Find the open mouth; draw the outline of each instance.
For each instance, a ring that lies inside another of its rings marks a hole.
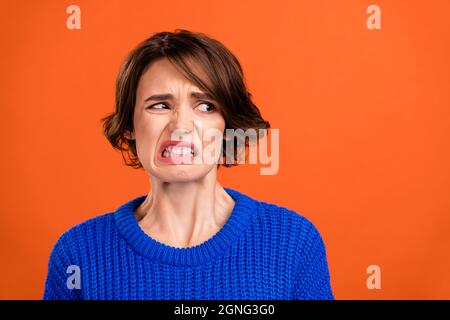
[[[162,158],[167,158],[171,156],[183,156],[190,155],[195,156],[195,152],[194,148],[189,147],[185,146],[169,146],[165,148],[164,148],[161,154]]]
[[[197,149],[192,142],[185,141],[167,140],[161,146],[159,150],[159,158],[164,162],[168,163],[172,163],[173,161],[178,162],[182,161],[183,162],[191,162],[193,158],[198,154]]]

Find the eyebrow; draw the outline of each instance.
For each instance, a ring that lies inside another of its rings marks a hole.
[[[146,102],[152,100],[173,100],[174,98],[175,97],[171,94],[165,93],[167,94],[156,94],[149,97],[144,100],[144,102]],[[190,96],[194,98],[201,99],[207,99],[214,100],[212,96],[210,94],[201,92],[197,92],[193,91],[195,92],[191,92]]]

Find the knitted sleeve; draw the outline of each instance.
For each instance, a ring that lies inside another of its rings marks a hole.
[[[330,275],[329,273],[325,246],[322,237],[317,229],[311,222],[307,221],[306,230],[306,239],[303,248],[301,258],[297,272],[296,283],[294,289],[294,293],[293,300],[334,300],[334,298],[330,283]]]
[[[51,252],[48,264],[48,270],[45,285],[45,289],[43,297],[44,300],[69,300],[80,299],[80,287],[81,275],[77,274],[80,270],[76,264],[71,253],[72,243],[68,232],[66,232],[58,239]],[[78,275],[80,278],[77,279]]]

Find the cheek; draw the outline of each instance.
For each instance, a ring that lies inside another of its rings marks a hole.
[[[225,121],[221,115],[217,115],[217,116],[211,118],[205,121],[203,121],[202,126],[204,131],[210,130],[221,131],[219,132],[224,132],[225,128]]]
[[[225,121],[222,116],[218,116],[207,120],[202,123],[203,131],[203,138],[202,136],[203,144],[203,148],[208,146],[212,147],[212,143],[216,146],[213,148],[219,148],[222,143],[223,135],[225,128]]]
[[[150,157],[155,151],[158,142],[167,123],[161,118],[149,116],[136,122],[135,126],[136,138],[136,142],[138,150],[141,155],[146,158]]]

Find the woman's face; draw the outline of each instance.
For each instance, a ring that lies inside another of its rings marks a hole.
[[[132,135],[136,142],[136,148],[139,160],[147,173],[166,182],[191,181],[201,179],[212,170],[216,170],[217,164],[210,158],[218,159],[221,150],[223,133],[225,129],[225,121],[219,110],[218,103],[205,95],[203,91],[183,76],[167,59],[163,58],[153,62],[142,75],[138,85],[134,113],[134,131]],[[205,151],[207,151],[209,161],[205,161]]]

